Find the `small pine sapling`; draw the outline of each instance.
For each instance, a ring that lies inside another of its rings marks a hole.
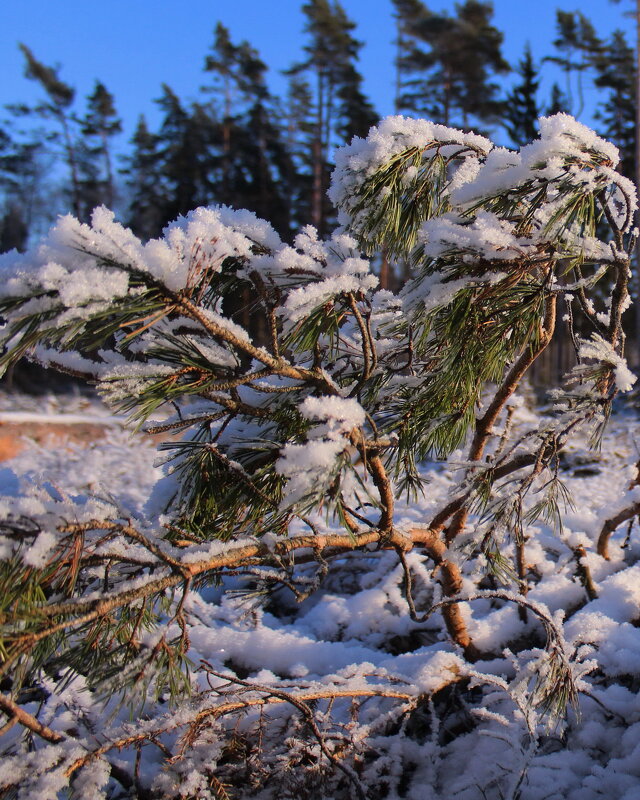
[[[532,707],[559,714],[576,698],[579,670],[563,641],[560,621],[527,597],[526,532],[537,519],[558,520],[567,501],[557,468],[561,448],[581,428],[599,436],[617,392],[630,389],[634,380],[624,361],[623,311],[627,308],[636,196],[632,184],[616,172],[617,150],[571,118],[563,114],[540,120],[540,138],[512,153],[475,134],[394,116],[338,152],[330,196],[340,214],[341,229],[325,242],[308,226],[288,246],[265,221],[245,210],[201,207],[168,226],[162,238],[144,244],[103,208],[95,209],[90,226],[65,216],[40,245],[24,255],[0,255],[3,368],[23,356],[90,381],[110,406],[127,413],[134,428],[183,436],[162,445],[166,469],[142,513],[97,498],[69,499],[35,488],[3,502],[0,567],[3,680],[11,680],[0,709],[27,732],[58,750],[32,777],[18,738],[12,749],[16,773],[1,777],[4,787],[52,772],[61,787],[78,776],[104,787],[109,776],[136,787],[143,744],[154,742],[171,768],[160,780],[165,797],[223,797],[233,758],[223,749],[225,717],[272,704],[286,704],[298,722],[290,752],[317,766],[330,791],[334,772],[346,784],[346,796],[366,797],[359,772],[343,754],[363,752],[364,743],[332,726],[329,709],[319,722],[315,705],[323,698],[396,698],[396,720],[425,700],[418,690],[375,675],[295,687],[246,681],[190,659],[192,596],[238,573],[249,577],[256,595],[287,586],[299,600],[308,598],[350,552],[366,562],[373,548],[395,552],[408,616],[418,622],[439,611],[458,655],[448,653],[429,693],[476,673],[471,665],[481,656],[461,607],[478,599],[515,603],[541,623],[547,642],[535,661],[539,681],[531,684],[532,666],[518,684],[518,704],[528,690],[527,733],[533,736]],[[509,406],[527,371],[553,338],[560,300],[574,300],[591,337],[576,339],[578,364],[554,393],[554,412],[539,429],[523,435],[511,428]],[[147,716],[141,724],[112,730],[99,741],[48,726],[22,702],[34,688],[79,677],[96,698],[110,698],[125,687]],[[426,459],[450,459],[459,476],[446,500],[418,524],[397,513],[397,502],[429,493],[419,465]],[[399,294],[379,289],[369,259],[380,253],[409,265],[412,276]],[[259,342],[229,314],[240,296],[249,298]],[[103,760],[116,749],[138,751],[133,777],[118,763]],[[195,669],[211,687],[185,706]],[[599,309],[590,293],[594,284],[607,285],[607,299]],[[474,583],[460,568],[465,558],[475,564]],[[183,792],[193,767],[202,782]],[[433,574],[419,568],[416,553],[435,567]],[[163,704],[168,697],[179,705],[174,713]],[[413,590],[419,573],[422,601]]]

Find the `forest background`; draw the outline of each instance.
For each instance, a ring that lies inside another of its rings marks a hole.
[[[146,35],[133,42],[124,16],[111,9],[112,24],[95,27],[95,40],[82,42],[72,54],[64,44],[65,19],[74,4],[66,4],[47,40],[60,38],[62,66],[43,57],[30,40],[16,45],[7,63],[15,67],[0,96],[8,100],[0,124],[0,251],[25,247],[39,237],[61,213],[69,212],[86,221],[95,205],[106,204],[140,237],[156,237],[168,221],[198,206],[220,203],[256,211],[288,241],[301,226],[312,223],[324,234],[336,225],[327,196],[333,149],[356,135],[365,136],[370,126],[389,113],[428,117],[434,121],[491,134],[499,143],[516,148],[536,136],[538,116],[565,110],[590,124],[622,150],[622,172],[633,178],[636,119],[636,30],[631,0],[618,3],[596,0],[580,11],[558,8],[547,38],[540,38],[546,9],[552,23],[551,5],[537,4],[534,21],[529,3],[497,4],[508,31],[499,29],[493,3],[475,0],[426,4],[418,0],[396,0],[371,6],[366,23],[358,27],[348,8],[360,9],[358,3],[315,0],[303,3],[285,1],[270,16],[265,37],[278,44],[275,70],[264,59],[252,38],[265,39],[264,17],[253,17],[253,4],[239,4],[247,12],[242,35],[215,20],[231,13],[212,4],[208,49],[189,48],[189,60],[202,66],[197,85],[177,91],[169,80],[135,112],[132,104],[147,76],[132,71],[129,90],[119,98],[98,75],[84,97],[76,86],[85,86],[93,66],[105,61],[99,46],[120,29],[123,42],[117,59],[126,69],[162,30],[162,3],[156,21],[147,19]],[[176,16],[172,47],[159,45],[155,54],[157,75],[186,74],[178,37],[184,18]],[[386,42],[379,55],[368,53],[366,63],[376,74],[373,82],[363,71],[363,38]],[[383,286],[402,280],[397,267],[379,264]],[[84,50],[86,68],[74,76],[64,59],[75,62]],[[526,42],[518,53],[509,37]],[[523,37],[523,28],[533,39],[535,51]],[[47,26],[44,19],[33,24],[34,32]],[[283,71],[282,60],[292,53],[290,63]]]

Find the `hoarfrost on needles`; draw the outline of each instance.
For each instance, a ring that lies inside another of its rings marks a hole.
[[[597,334],[593,334],[591,340],[580,340],[579,354],[582,359],[591,359],[609,365],[614,368],[615,381],[618,389],[622,392],[627,392],[631,390],[637,379],[635,375],[629,370],[626,360],[615,351],[610,344]]]

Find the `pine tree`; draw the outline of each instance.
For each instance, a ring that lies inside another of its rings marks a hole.
[[[214,146],[212,152],[212,168],[215,173],[213,200],[238,207],[246,207],[265,217],[269,217],[278,230],[284,233],[290,230],[290,197],[287,183],[292,171],[289,156],[276,120],[275,101],[268,89],[266,81],[267,66],[248,42],[233,43],[228,30],[218,22],[214,35],[214,43],[205,63],[205,71],[212,76],[213,84],[203,89],[214,96],[211,105],[211,123]]]
[[[553,115],[559,113],[567,113],[569,109],[570,105],[568,98],[555,81],[552,86],[549,104],[544,111],[548,115]]]
[[[635,31],[635,71],[633,86],[630,96],[635,97],[635,126],[634,139],[635,143],[634,162],[634,178],[636,186],[640,187],[640,0],[630,0],[631,9],[626,14],[632,18]],[[640,238],[636,246],[635,260],[636,266],[635,295],[636,327],[635,335],[636,351],[636,361],[640,364],[640,271],[638,267],[640,263]],[[636,222],[640,228],[640,213],[636,213]],[[626,63],[622,68],[626,73],[629,67]],[[624,152],[627,157],[627,170],[628,168],[628,152]],[[622,0],[611,0],[616,4]],[[620,108],[613,113],[620,113]],[[629,113],[622,110],[622,114]],[[625,102],[621,97],[620,101]]]
[[[43,118],[53,119],[58,125],[66,162],[69,168],[71,183],[71,204],[74,214],[79,217],[83,217],[82,189],[79,169],[76,138],[73,129],[73,117],[71,110],[75,96],[75,90],[59,78],[57,70],[44,64],[37,59],[26,45],[20,43],[19,46],[26,60],[26,76],[39,84],[46,93],[47,100],[37,105],[32,111]]]
[[[167,206],[166,191],[163,185],[163,178],[161,170],[161,156],[159,152],[159,140],[157,135],[149,131],[145,117],[141,116],[131,142],[133,146],[131,154],[125,159],[126,165],[122,170],[126,177],[126,185],[130,195],[128,205],[127,223],[138,236],[147,239],[159,236],[166,221],[163,210]]]
[[[163,114],[160,129],[157,136],[158,152],[160,159],[165,201],[162,210],[162,216],[165,223],[196,206],[208,203],[213,193],[211,159],[213,143],[213,133],[210,115],[203,105],[195,103],[188,110],[169,86],[163,84],[161,97],[156,101]]]
[[[611,532],[640,511],[636,489],[601,531],[593,553],[586,536],[564,537],[559,453],[578,434],[598,440],[618,393],[629,391],[635,379],[625,365],[622,316],[627,304],[636,199],[633,183],[616,172],[616,148],[567,115],[541,120],[539,139],[517,152],[498,149],[484,137],[420,120],[390,119],[337,154],[330,196],[343,215],[343,227],[325,241],[309,225],[288,246],[267,223],[246,210],[200,207],[170,224],[161,240],[145,244],[100,207],[88,226],[67,216],[33,252],[2,258],[0,368],[24,356],[97,383],[105,400],[151,433],[180,433],[184,438],[165,443],[165,472],[142,511],[102,493],[79,498],[29,480],[3,498],[0,555],[1,711],[9,737],[0,787],[9,796],[105,795],[111,778],[121,786],[109,793],[167,797],[280,797],[295,784],[301,796],[337,799],[424,795],[424,775],[415,762],[434,758],[440,775],[460,772],[460,751],[467,753],[471,726],[450,725],[453,761],[425,733],[425,693],[430,701],[430,724],[438,723],[438,692],[458,692],[473,715],[478,739],[517,740],[512,770],[501,764],[471,796],[513,797],[549,729],[591,684],[600,692],[612,685],[591,669],[598,650],[564,639],[562,617],[527,595],[544,577],[528,569],[528,539],[535,535],[547,569],[575,559],[576,571],[561,573],[579,602],[598,593],[588,570],[597,553],[607,581],[616,565],[606,563]],[[238,576],[250,579],[244,600],[270,602],[279,615],[296,613],[278,599],[285,588],[300,602],[333,580],[368,588],[351,607],[334,603],[335,630],[360,625],[363,601],[388,617],[361,648],[316,648],[311,672],[296,662],[308,648],[309,619],[302,635],[265,639],[266,615],[255,604],[253,623],[221,594],[225,579],[238,589]],[[562,297],[583,319],[590,333],[576,342],[578,362],[553,393],[554,411],[542,424],[514,431],[508,406],[529,369],[551,343]],[[426,486],[418,464],[428,458],[443,461],[441,474],[458,470],[449,492],[422,505],[426,518],[416,521],[397,500],[416,497]],[[367,257],[383,250],[412,264],[411,282],[400,295],[379,291]],[[225,309],[240,285],[248,285],[268,336],[261,347]],[[237,639],[291,649],[277,675],[265,668],[248,675]],[[402,614],[412,635],[429,620],[430,643],[397,660],[395,642]],[[500,604],[483,648],[461,604]],[[187,117],[167,90],[167,107],[177,131]],[[504,624],[503,604],[512,604],[530,615]],[[591,292],[597,281],[610,287],[604,302]],[[118,696],[132,708],[115,723]],[[618,599],[622,583],[616,574],[606,589]],[[632,583],[636,557],[630,553],[626,581]],[[192,658],[206,639],[207,658]],[[589,616],[578,630],[593,635]]]
[[[292,207],[292,200],[290,179],[294,171],[292,156],[287,150],[283,140],[282,130],[275,120],[272,106],[258,99],[248,110],[242,132],[243,140],[241,150],[238,154],[238,158],[242,158],[250,172],[251,178],[240,204],[270,221],[276,230],[283,236],[287,236],[291,233]]]
[[[500,53],[504,35],[490,23],[493,15],[493,6],[491,2],[479,2],[475,0],[468,0],[463,4],[456,6],[458,17],[458,31],[456,42],[460,48],[461,56],[456,66],[461,72],[461,88],[457,99],[462,117],[462,123],[465,127],[471,124],[490,124],[496,120],[502,112],[502,105],[499,99],[499,86],[491,80],[493,76],[507,74],[511,69]]]
[[[396,55],[395,59],[396,79],[394,104],[395,112],[399,113],[404,110],[415,112],[421,104],[423,99],[420,89],[414,91],[420,84],[416,77],[412,77],[412,73],[418,73],[431,67],[432,63],[427,51],[419,44],[417,31],[426,27],[422,24],[433,15],[421,0],[392,0],[394,8],[394,16],[396,27]]]
[[[292,219],[300,227],[311,219],[311,203],[312,187],[310,163],[310,142],[313,135],[314,125],[312,120],[313,92],[307,80],[301,75],[289,73],[287,94],[284,102],[283,117],[285,124],[283,134],[287,152],[289,156],[287,182]]]
[[[117,115],[113,96],[101,82],[97,81],[93,93],[87,98],[87,111],[85,116],[81,121],[82,133],[90,143],[97,140],[97,144],[89,145],[88,152],[92,159],[101,160],[103,165],[100,178],[100,192],[102,200],[107,206],[112,207],[114,202],[115,192],[110,139],[122,131],[121,121]]]
[[[204,87],[203,91],[214,95],[212,113],[212,134],[216,141],[217,154],[215,158],[217,177],[216,201],[238,206],[244,205],[245,197],[252,191],[247,188],[252,182],[260,186],[265,183],[265,170],[258,165],[258,171],[248,176],[245,160],[244,145],[252,139],[256,139],[264,160],[264,128],[267,121],[267,104],[270,98],[265,79],[266,66],[252,46],[246,41],[236,44],[232,42],[229,30],[219,22],[214,30],[214,41],[210,52],[206,57],[204,70],[212,77],[212,85]],[[259,130],[247,131],[247,124],[250,113]],[[258,196],[265,191],[259,188],[253,195]]]
[[[9,203],[0,220],[0,253],[14,249],[23,251],[26,247],[29,231],[24,216],[23,210],[15,203]]]
[[[456,16],[432,13],[421,3],[404,1],[395,3],[400,34],[398,39],[404,43],[398,61],[399,68],[405,75],[404,86],[409,90],[399,95],[399,108],[422,114],[446,125],[456,123],[466,127],[472,124],[491,124],[498,120],[502,107],[498,97],[499,88],[491,77],[509,72],[509,66],[501,55],[502,33],[491,24],[493,9],[492,3],[469,0],[455,6]]]
[[[540,110],[537,99],[537,94],[539,87],[538,71],[533,61],[530,47],[527,43],[524,55],[518,66],[518,73],[521,78],[521,82],[514,86],[505,99],[504,109],[504,126],[513,144],[521,146],[532,140],[537,134],[538,126],[537,122],[540,115]]]
[[[41,169],[39,164],[42,148],[41,142],[11,138],[7,128],[0,128],[0,252],[13,249],[23,250],[26,246],[41,186]]]
[[[604,43],[594,63],[597,75],[595,85],[608,91],[608,96],[605,101],[600,103],[595,115],[602,123],[602,133],[614,142],[621,151],[622,161],[621,171],[628,177],[634,179],[635,172],[637,80],[635,51],[628,44],[624,32],[617,30],[612,35],[609,41]]]
[[[239,48],[231,42],[229,31],[222,23],[218,23],[214,33],[214,41],[211,50],[205,61],[205,71],[214,74],[214,87],[222,96],[222,108],[220,112],[221,151],[221,174],[219,196],[221,202],[232,203],[233,183],[231,173],[231,154],[234,121],[232,115],[234,105],[235,93],[239,88],[238,72]]]
[[[0,207],[0,252],[5,252],[14,248],[22,250],[27,241],[28,231],[22,210],[15,201],[12,195],[20,176],[21,169],[18,165],[14,144],[5,130],[0,127],[0,189],[2,200]]]
[[[585,108],[584,87],[584,76],[592,68],[601,51],[602,43],[595,31],[593,24],[580,12],[568,12],[557,10],[557,23],[558,35],[553,44],[561,55],[548,57],[545,60],[555,63],[565,72],[566,80],[566,96],[568,100],[569,109],[577,117],[581,116]]]
[[[301,7],[307,19],[305,29],[309,42],[304,48],[307,58],[290,69],[289,75],[308,76],[307,83],[313,89],[313,107],[310,122],[311,131],[307,161],[311,179],[310,221],[321,231],[326,230],[330,208],[325,196],[331,170],[330,154],[340,132],[346,138],[366,132],[375,119],[375,113],[361,90],[361,77],[354,66],[362,44],[352,36],[356,25],[349,19],[340,3],[335,0],[310,0]]]
[[[336,54],[343,48],[349,57],[343,59],[337,77],[337,122],[335,128],[335,135],[339,142],[348,141],[354,136],[365,137],[372,125],[379,120],[374,108],[362,89],[363,79],[356,67],[359,52],[363,43],[353,38],[351,34],[355,29],[355,24],[348,18],[342,5],[335,3],[333,11],[336,21],[336,27],[341,33],[344,44],[336,43]]]

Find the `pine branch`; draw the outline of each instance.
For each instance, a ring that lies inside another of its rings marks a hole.
[[[25,728],[36,734],[50,743],[56,744],[65,740],[64,736],[44,725],[35,717],[27,712],[12,699],[0,693],[0,708],[10,719],[10,721],[14,719]]]
[[[597,553],[604,559],[609,560],[609,543],[611,536],[620,525],[627,521],[631,520],[636,516],[640,514],[640,502],[634,502],[624,508],[616,514],[606,520],[602,526],[598,537],[597,546]]]

